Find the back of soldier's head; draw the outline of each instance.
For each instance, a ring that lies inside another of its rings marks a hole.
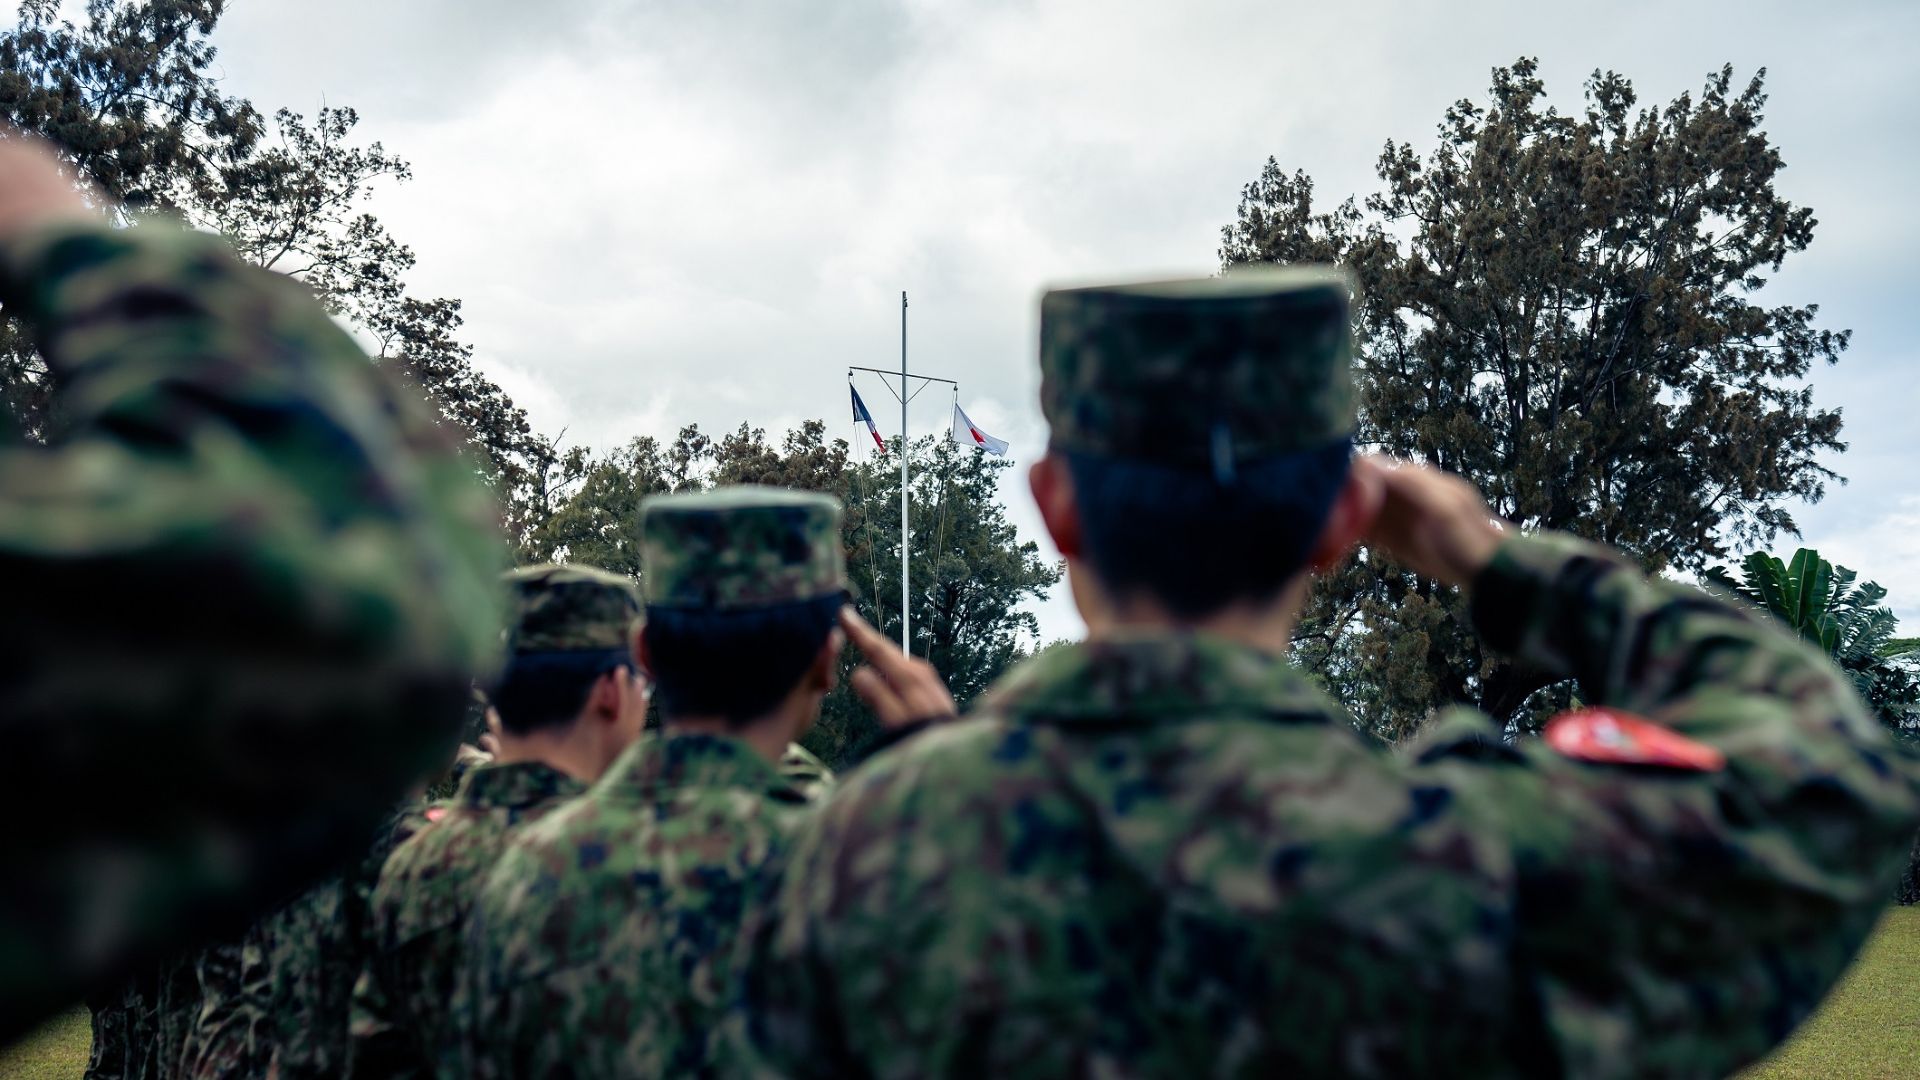
[[[1303,568],[1349,471],[1354,411],[1349,304],[1353,286],[1346,273],[1327,267],[1268,267],[1233,272],[1218,278],[1052,290],[1043,297],[1041,317],[1042,407],[1051,427],[1050,450],[1066,460],[1081,526],[1083,560],[1109,591],[1146,594],[1181,617],[1202,617],[1238,601],[1270,599]]]
[[[639,592],[630,579],[591,567],[546,565],[516,569],[505,576],[511,596],[512,623],[507,632],[507,665],[500,681],[490,696],[506,732],[519,735],[571,725],[580,714],[597,679],[619,667],[635,668],[632,649],[641,610]]]
[[[665,717],[719,716],[739,723],[765,714],[792,692],[834,632],[847,592],[840,532],[841,506],[829,496],[761,486],[734,486],[696,494],[655,496],[642,505],[640,528],[646,613],[644,631],[656,701]]]

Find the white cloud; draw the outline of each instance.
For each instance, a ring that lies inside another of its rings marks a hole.
[[[1875,581],[1889,589],[1887,602],[1901,620],[1901,636],[1920,634],[1920,494],[1910,494],[1891,500],[1880,515],[1855,528],[1830,534],[1809,534],[1804,545],[1818,550],[1829,562],[1856,570],[1861,581]]]
[[[218,36],[229,87],[264,105],[354,104],[368,134],[414,161],[416,180],[380,196],[376,211],[420,253],[415,289],[462,298],[481,360],[544,429],[603,447],[696,421],[711,432],[747,421],[773,430],[813,415],[849,437],[844,368],[898,363],[898,292],[910,291],[913,367],[960,380],[967,410],[1029,459],[1044,441],[1032,354],[1036,291],[1049,280],[1211,271],[1220,227],[1268,154],[1312,173],[1326,202],[1372,189],[1371,164],[1389,136],[1425,149],[1446,105],[1483,94],[1489,68],[1534,53],[1562,108],[1577,108],[1579,82],[1596,67],[1628,73],[1649,103],[1693,88],[1720,63],[1771,68],[1770,131],[1790,164],[1780,186],[1820,210],[1814,251],[1790,262],[1781,296],[1824,301],[1830,325],[1856,327],[1856,347],[1837,371],[1815,373],[1821,403],[1846,406],[1854,451],[1837,463],[1855,482],[1798,515],[1810,534],[1860,543],[1856,561],[1899,593],[1902,532],[1879,513],[1915,491],[1906,419],[1920,413],[1920,391],[1900,370],[1913,341],[1903,283],[1920,216],[1908,194],[1913,157],[1906,112],[1920,87],[1905,46],[1920,35],[1920,6],[1893,3],[1816,16],[1788,3],[1674,5],[1650,0],[1545,14],[1536,4],[1357,3],[1338,8],[1227,0],[1158,4],[1090,0],[984,3],[937,0],[627,4],[589,0],[530,6],[497,0],[315,5],[299,0],[245,0],[229,13]],[[1045,541],[1017,473],[1004,494],[1025,535]],[[1049,638],[1078,628],[1063,590],[1041,610]],[[945,430],[945,401],[923,396],[914,412],[916,433]],[[888,430],[877,386],[861,385]]]

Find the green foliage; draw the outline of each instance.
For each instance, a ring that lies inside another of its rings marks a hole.
[[[824,423],[813,419],[772,444],[763,430],[743,426],[716,439],[689,425],[670,444],[642,436],[600,458],[576,451],[548,486],[555,493],[551,512],[530,529],[519,553],[525,562],[560,560],[588,563],[643,579],[635,531],[640,503],[647,495],[736,483],[771,484],[832,494],[845,506],[843,531],[856,607],[882,631],[897,639],[900,625],[898,440],[888,456],[854,462],[844,439],[826,440]],[[1038,635],[1037,619],[1021,607],[1058,582],[1062,570],[1041,560],[1036,543],[1020,542],[997,496],[998,477],[1011,463],[954,446],[943,438],[916,441],[911,481],[911,621],[915,654],[928,658],[941,672],[962,707],[1014,663]],[[829,696],[807,746],[833,766],[841,764],[875,733],[870,717],[844,684],[854,658],[843,660],[842,685]]]
[[[1855,571],[1826,561],[1815,549],[1801,548],[1786,562],[1760,551],[1747,555],[1737,574],[1723,568],[1710,569],[1703,578],[1709,588],[1750,602],[1829,655],[1850,677],[1879,720],[1904,738],[1920,740],[1920,661],[1893,636],[1898,624],[1893,612],[1882,604],[1887,591],[1875,582],[1858,583]]]
[[[1753,296],[1785,258],[1810,244],[1815,219],[1774,190],[1782,159],[1762,128],[1762,78],[1736,89],[1730,67],[1711,76],[1700,94],[1641,110],[1625,77],[1597,71],[1587,83],[1583,113],[1564,116],[1550,106],[1532,59],[1494,70],[1489,101],[1460,100],[1443,114],[1438,143],[1424,159],[1409,144],[1389,142],[1378,162],[1379,192],[1317,212],[1311,178],[1269,160],[1222,234],[1222,263],[1344,261],[1358,274],[1363,290],[1357,309],[1362,444],[1461,473],[1486,492],[1496,513],[1525,527],[1569,531],[1617,546],[1651,570],[1697,570],[1725,557],[1728,543],[1757,544],[1794,529],[1788,502],[1819,499],[1832,476],[1816,455],[1841,448],[1839,412],[1814,408],[1804,377],[1815,362],[1836,362],[1849,334],[1816,327],[1816,305],[1760,305]],[[1386,567],[1354,563],[1320,583],[1299,631],[1299,660],[1354,705],[1359,724],[1392,739],[1449,701],[1468,701],[1522,729],[1534,726],[1568,691],[1486,655],[1464,625],[1461,596]]]
[[[55,0],[27,0],[15,28],[0,35],[0,119],[49,140],[79,181],[89,182],[118,205],[122,220],[165,215],[226,234],[246,259],[304,280],[334,312],[362,329],[376,344],[376,358],[417,380],[472,447],[510,505],[516,535],[538,511],[538,482],[558,464],[507,395],[473,368],[471,347],[458,341],[460,301],[446,298],[420,299],[407,294],[404,279],[416,257],[364,209],[374,182],[408,180],[410,167],[377,143],[359,147],[352,138],[359,116],[350,108],[323,108],[312,121],[283,108],[267,119],[247,100],[220,93],[210,36],[225,7],[223,0],[90,0],[79,23],[60,19]],[[30,342],[10,321],[0,335],[0,402],[20,432],[44,438],[56,422],[54,388]]]

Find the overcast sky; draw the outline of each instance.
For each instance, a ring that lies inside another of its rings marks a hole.
[[[1267,156],[1311,173],[1327,201],[1374,188],[1372,165],[1386,138],[1409,140],[1424,154],[1447,103],[1484,95],[1491,67],[1534,54],[1557,104],[1576,110],[1582,79],[1597,67],[1628,74],[1644,104],[1694,89],[1720,64],[1769,69],[1768,128],[1789,164],[1778,186],[1820,218],[1813,248],[1789,261],[1768,299],[1820,303],[1824,325],[1856,331],[1840,366],[1814,372],[1817,404],[1844,407],[1849,451],[1831,463],[1852,481],[1797,514],[1810,545],[1890,587],[1906,633],[1920,632],[1920,408],[1909,294],[1916,279],[1915,114],[1920,102],[1920,3],[1610,3],[1553,10],[1539,3],[1358,3],[872,0],[605,2],[594,0],[233,0],[216,36],[228,88],[269,109],[353,105],[366,133],[413,162],[415,179],[380,191],[373,208],[419,255],[415,293],[462,297],[480,363],[546,431],[601,448],[696,422],[711,432],[747,421],[775,433],[815,416],[849,438],[845,367],[898,365],[899,292],[911,293],[911,366],[957,380],[969,415],[1029,461],[1044,443],[1033,351],[1037,291],[1050,280],[1214,271],[1219,230]],[[1078,632],[1064,589],[1040,610],[1047,638]],[[947,400],[933,391],[916,402],[915,434],[945,429]],[[1017,524],[1048,550],[1022,482],[1005,491]],[[878,381],[863,375],[862,393],[889,435],[898,413]]]

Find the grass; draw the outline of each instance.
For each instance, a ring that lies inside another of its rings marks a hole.
[[[1823,1006],[1775,1056],[1740,1075],[1739,1080],[1897,1080],[1920,1077],[1920,906],[1891,909],[1853,966]],[[89,1014],[82,1008],[64,1013],[27,1038],[0,1052],[0,1076],[12,1080],[77,1080],[85,1069],[90,1043]]]
[[[1826,1001],[1791,1040],[1766,1061],[1745,1072],[1739,1080],[1905,1080],[1920,1076],[1920,906],[1891,909],[1852,967]]]
[[[12,1080],[76,1080],[81,1077],[87,1064],[91,1041],[90,1017],[86,1007],[79,1007],[54,1018],[36,1032],[9,1047],[0,1048],[0,1076]]]

